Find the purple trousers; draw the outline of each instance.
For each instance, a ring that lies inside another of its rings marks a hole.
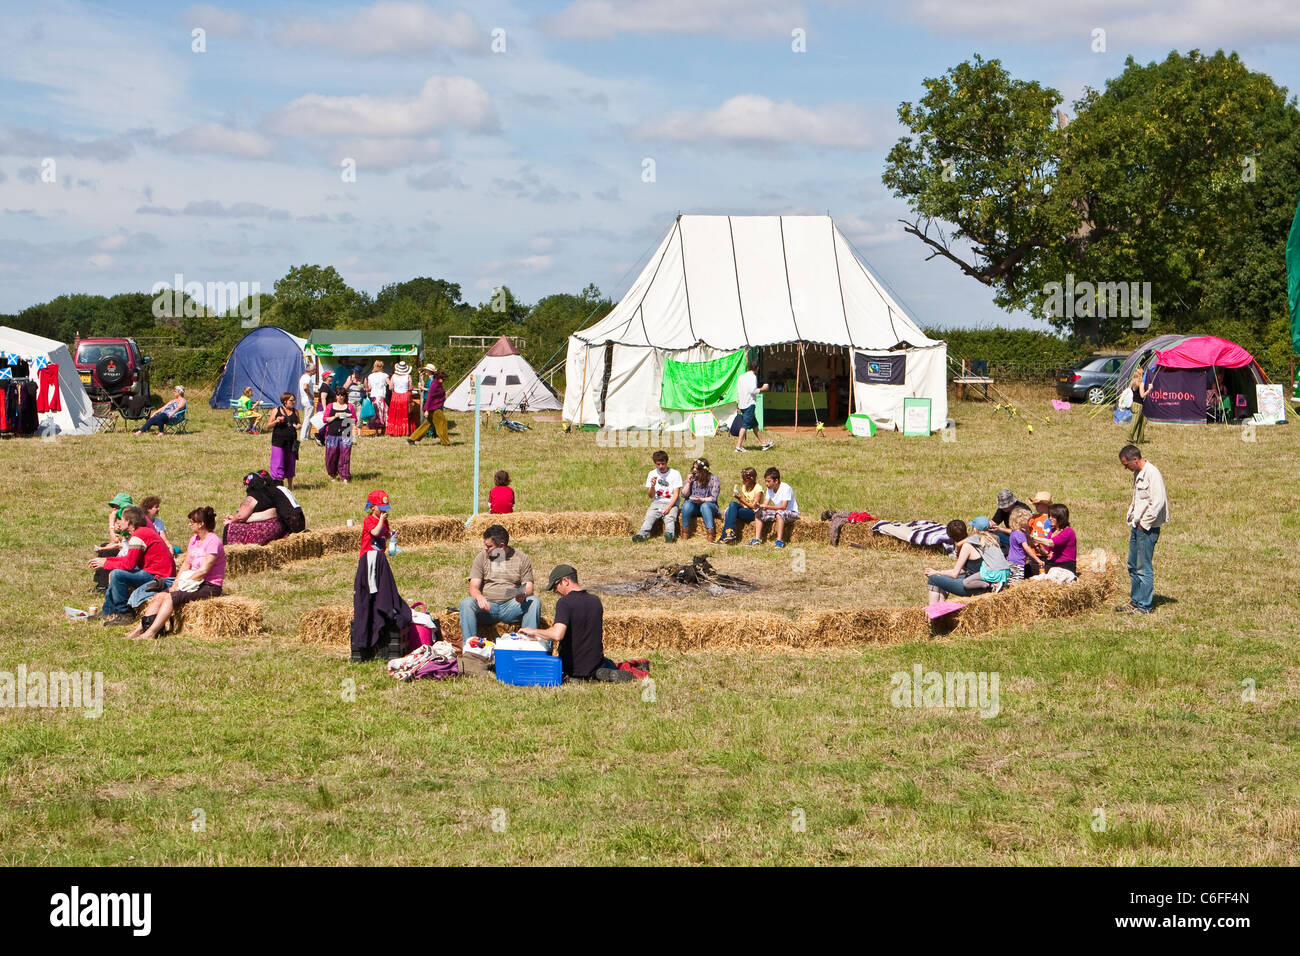
[[[327,436],[325,440],[326,449],[325,454],[325,464],[328,476],[332,478],[337,477],[348,481],[351,477],[350,461],[352,446],[350,442],[345,443],[343,438],[335,436]]]

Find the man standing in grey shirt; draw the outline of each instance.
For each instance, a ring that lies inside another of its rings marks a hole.
[[[1128,563],[1131,585],[1131,599],[1129,603],[1117,606],[1115,610],[1126,613],[1151,613],[1154,601],[1153,554],[1162,526],[1168,519],[1168,501],[1163,477],[1155,465],[1144,459],[1139,448],[1129,443],[1119,451],[1120,463],[1134,474],[1133,496],[1125,519],[1131,528]]]

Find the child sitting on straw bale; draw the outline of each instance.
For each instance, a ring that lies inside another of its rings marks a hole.
[[[664,542],[671,543],[676,540],[676,522],[679,510],[679,501],[683,483],[680,473],[668,466],[668,454],[661,449],[651,455],[654,466],[646,478],[645,487],[651,502],[646,511],[641,530],[631,538],[636,542],[647,541],[656,522],[662,518],[664,525]]]
[[[1026,547],[1028,522],[1031,513],[1028,507],[1022,506],[1013,507],[1007,520],[1011,531],[1007,556],[1010,566],[1009,583],[1024,581],[1026,562],[1030,559]]]

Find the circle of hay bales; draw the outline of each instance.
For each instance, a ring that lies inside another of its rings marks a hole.
[[[967,599],[964,609],[932,623],[923,607],[868,607],[807,611],[797,618],[759,611],[687,612],[655,609],[607,610],[603,617],[605,646],[629,650],[772,650],[841,648],[865,644],[884,644],[924,640],[939,632],[965,636],[985,635],[1004,628],[1080,614],[1102,607],[1118,585],[1119,563],[1108,553],[1097,571],[1083,570],[1072,585],[1033,579],[992,594]],[[305,612],[300,621],[298,640],[310,644],[338,646],[350,640],[351,606],[334,605]],[[444,639],[460,645],[459,613],[451,612],[437,615]],[[512,625],[496,624],[497,634],[515,629]]]

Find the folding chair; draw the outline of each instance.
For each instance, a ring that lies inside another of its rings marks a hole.
[[[110,401],[92,402],[92,421],[95,433],[108,432],[113,432],[117,430],[118,415],[114,404]]]
[[[188,433],[187,409],[182,409],[168,421],[167,426],[173,433],[180,434]]]

